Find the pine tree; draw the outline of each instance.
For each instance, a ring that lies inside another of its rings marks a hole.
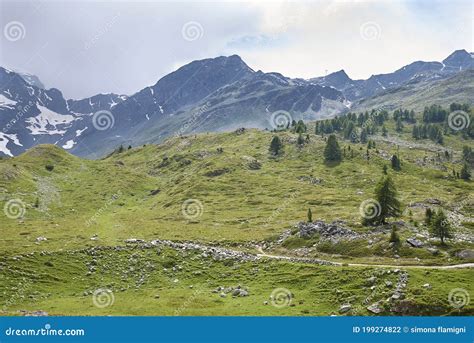
[[[398,132],[402,132],[403,130],[403,124],[400,118],[398,118],[396,124],[396,131]]]
[[[460,178],[467,181],[468,180],[470,180],[471,176],[471,171],[470,173],[469,167],[466,162],[464,164],[461,170],[460,174]]]
[[[303,137],[301,133],[300,133],[297,139],[297,143],[299,146],[303,146],[305,142]]]
[[[432,223],[431,230],[433,235],[441,239],[441,242],[444,246],[445,242],[445,239],[451,237],[451,232],[450,234],[451,229],[450,224],[443,210],[439,210],[433,218]]]
[[[331,134],[328,139],[324,152],[325,161],[328,162],[337,162],[341,161],[342,157],[341,149],[340,148],[335,135]]]
[[[432,221],[433,215],[433,210],[432,212],[431,208],[427,208],[425,211],[425,224],[429,226],[430,226]]]
[[[282,143],[279,137],[274,135],[270,144],[270,148],[269,149],[272,154],[276,156],[276,155],[280,154],[280,153],[282,149]]]
[[[382,178],[376,186],[375,191],[375,196],[378,203],[380,205],[378,209],[378,215],[373,218],[364,220],[364,223],[377,224],[385,224],[388,217],[398,217],[401,213],[399,200],[397,198],[397,193],[395,185],[391,177],[387,175],[382,177]]]
[[[360,138],[360,142],[363,144],[367,143],[367,131],[368,130],[364,129],[361,131]]]
[[[400,243],[400,238],[397,232],[397,229],[395,225],[393,225],[391,231],[389,242],[392,243],[393,243],[394,246],[398,246]]]
[[[310,208],[308,208],[307,216],[309,224],[310,223],[312,222],[312,212]]]
[[[393,155],[391,159],[391,165],[394,170],[399,171],[401,170],[401,167],[400,160],[397,155]]]
[[[302,120],[299,120],[297,124],[296,123],[295,132],[298,133],[305,133],[307,130],[306,126]]]

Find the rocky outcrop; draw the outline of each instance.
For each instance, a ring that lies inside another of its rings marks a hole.
[[[360,237],[360,234],[345,227],[343,222],[339,221],[335,221],[329,225],[323,221],[316,221],[311,223],[304,222],[300,222],[297,226],[299,233],[299,237],[306,238],[310,237],[317,234],[323,237],[333,237],[342,238],[342,237],[351,239]]]

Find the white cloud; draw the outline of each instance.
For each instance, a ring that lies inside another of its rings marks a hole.
[[[472,5],[470,1],[291,1],[255,1],[244,2],[114,2],[41,2],[41,7],[30,2],[2,2],[2,22],[21,19],[28,33],[24,39],[18,42],[1,41],[0,64],[15,69],[26,70],[39,76],[45,84],[59,88],[69,97],[77,98],[109,92],[130,94],[156,82],[159,78],[182,65],[193,60],[237,53],[254,69],[280,72],[287,76],[308,78],[343,69],[353,78],[366,78],[373,74],[389,72],[415,60],[441,60],[454,50],[464,48],[472,51]],[[204,28],[199,39],[190,41],[181,37],[184,23],[196,21]],[[380,28],[379,39],[365,41],[360,34],[361,24],[374,21]],[[84,51],[86,42],[89,48]]]

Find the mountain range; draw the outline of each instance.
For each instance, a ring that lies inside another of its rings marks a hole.
[[[100,94],[81,100],[66,100],[60,90],[54,88],[46,89],[40,79],[33,75],[17,72],[0,67],[0,156],[15,156],[36,145],[46,143],[56,144],[76,155],[91,158],[100,158],[120,145],[133,145],[160,142],[167,137],[183,135],[196,132],[227,131],[242,127],[273,129],[289,120],[313,120],[330,117],[350,111],[372,107],[394,108],[402,106],[419,108],[429,100],[442,103],[454,97],[449,84],[462,82],[463,87],[454,93],[456,101],[473,103],[472,91],[474,82],[474,54],[458,49],[441,62],[430,62],[416,61],[391,73],[374,75],[366,80],[353,80],[342,70],[325,76],[308,79],[293,79],[274,72],[266,73],[252,69],[237,55],[194,61],[163,77],[153,85],[146,87],[130,96],[117,94]]]

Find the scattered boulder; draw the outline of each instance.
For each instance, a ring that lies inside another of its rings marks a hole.
[[[145,241],[141,239],[131,238],[127,239],[125,241],[126,244],[134,244],[145,243]]]
[[[351,310],[352,308],[351,304],[345,304],[341,305],[341,306],[339,310],[339,313],[345,313]]]
[[[383,312],[384,311],[383,307],[380,306],[380,303],[377,302],[367,307],[367,310],[375,314],[379,314]]]
[[[368,285],[374,285],[376,283],[377,279],[377,277],[373,276],[371,277],[369,277],[366,281]]]
[[[457,257],[463,259],[474,259],[474,250],[463,250],[457,253],[456,254]]]
[[[413,247],[417,248],[421,248],[424,245],[423,242],[420,241],[415,238],[409,238],[405,241],[408,243]]]

